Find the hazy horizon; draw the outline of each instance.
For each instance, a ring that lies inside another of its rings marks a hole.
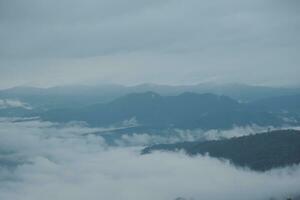
[[[131,84],[110,83],[106,82],[108,83],[82,83],[66,84],[62,84],[44,85],[26,84],[10,86],[2,88],[0,86],[0,90],[4,90],[16,88],[30,88],[45,89],[69,87],[101,87],[106,87],[113,86],[129,88],[134,87],[143,86],[172,87],[185,87],[208,86],[220,87],[237,86],[242,86],[257,87],[276,88],[280,88],[285,89],[292,88],[290,89],[296,88],[294,89],[300,88],[300,84],[286,85],[272,85],[254,84],[250,84],[234,82],[219,83],[215,82],[203,82],[187,84],[167,84],[151,83],[147,82],[143,83]]]

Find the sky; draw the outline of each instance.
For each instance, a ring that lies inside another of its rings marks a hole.
[[[133,85],[141,83],[151,83],[176,85],[185,84],[194,84],[204,82],[215,82],[220,83],[235,82],[264,85],[296,85],[300,84],[299,76],[300,72],[300,2],[296,0],[205,0],[89,0],[0,0],[0,89],[20,85],[30,85],[44,87],[68,84],[90,84],[113,83],[128,85]]]

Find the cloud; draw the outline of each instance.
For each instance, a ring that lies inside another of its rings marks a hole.
[[[23,108],[28,110],[32,109],[28,104],[18,100],[8,99],[0,99],[0,109],[15,108]]]
[[[299,21],[298,3],[293,0],[285,1],[261,0],[244,1],[230,0],[226,1],[220,0],[207,1],[201,0],[192,0],[183,2],[179,0],[148,0],[144,1],[132,0],[125,1],[119,0],[106,1],[102,0],[89,0],[83,1],[75,0],[61,0],[45,1],[29,0],[25,2],[21,0],[1,1],[0,10],[0,40],[2,44],[0,48],[1,82],[2,87],[20,84],[43,85],[51,85],[84,82],[88,80],[132,84],[144,82],[150,82],[174,84],[189,84],[206,80],[214,80],[218,82],[226,82],[231,81],[260,84],[299,84],[298,74],[299,70]]]
[[[142,132],[138,132],[127,134],[125,133],[121,135],[115,135],[115,139],[113,136],[113,144],[116,144],[120,146],[143,146],[157,144],[162,144],[175,143],[185,141],[201,141],[226,139],[260,133],[280,129],[285,130],[289,129],[300,130],[300,127],[296,126],[282,126],[281,128],[269,126],[267,127],[259,126],[255,124],[243,127],[236,126],[231,129],[226,130],[210,129],[212,130],[193,129],[195,130],[183,129],[173,129],[163,130],[157,131],[153,133]],[[112,135],[114,134],[112,130]]]
[[[111,147],[106,144],[102,137],[91,134],[84,134],[95,130],[79,125],[68,125],[74,128],[63,125],[37,121],[14,121],[2,119],[0,123],[1,130],[0,135],[0,199],[6,200],[10,199],[21,200],[58,199],[56,200],[104,199],[117,200],[121,199],[140,200],[173,200],[178,197],[184,197],[188,199],[240,200],[267,199],[271,197],[282,198],[299,193],[300,175],[300,170],[299,166],[273,170],[266,173],[259,173],[246,169],[236,168],[226,161],[218,160],[205,156],[189,157],[182,153],[166,153],[158,152],[148,155],[140,156],[140,147]],[[1,165],[4,156],[21,161],[13,168]]]

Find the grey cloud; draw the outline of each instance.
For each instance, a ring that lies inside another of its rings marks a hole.
[[[251,1],[223,0],[204,1],[193,0],[184,2],[179,0],[147,1],[128,0],[98,1],[94,0],[80,1],[63,0],[61,1],[13,0],[11,1],[1,1],[0,24],[1,29],[0,36],[1,45],[0,50],[1,77],[3,85],[13,85],[25,83],[35,85],[47,85],[81,82],[91,79],[126,84],[134,84],[142,82],[149,82],[179,84],[188,84],[209,79],[259,84],[300,84],[295,74],[299,74],[299,59],[298,55],[300,42],[298,36],[300,32],[298,4],[295,0],[284,1],[258,0]],[[165,77],[170,71],[174,77]],[[79,66],[73,62],[80,62]]]
[[[285,43],[291,45],[295,42],[296,37],[283,37],[294,35],[299,31],[293,31],[298,25],[299,16],[295,14],[290,14],[289,10],[279,9],[280,5],[274,6],[271,1],[261,1],[241,2],[232,0],[226,2],[215,0],[210,2],[193,0],[185,3],[177,0],[160,2],[158,1],[123,1],[115,0],[110,2],[90,0],[85,2],[64,0],[60,1],[37,1],[11,1],[7,4],[3,3],[2,21],[4,25],[4,44],[7,44],[3,50],[2,55],[10,55],[19,57],[28,56],[38,57],[43,56],[58,57],[79,56],[94,56],[121,52],[145,50],[161,50],[171,45],[170,51],[178,50],[189,51],[195,47],[197,51],[208,48],[216,48],[220,46],[229,46],[240,49],[240,45],[259,47],[278,45]],[[189,48],[184,50],[181,46]]]

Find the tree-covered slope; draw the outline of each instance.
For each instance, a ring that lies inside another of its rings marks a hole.
[[[254,170],[263,171],[269,170],[273,168],[282,167],[300,163],[300,131],[292,130],[279,130],[270,132],[247,136],[215,141],[197,142],[187,142],[172,144],[164,144],[156,145],[143,149],[142,153],[147,154],[157,150],[164,151],[173,151],[184,150],[187,154],[192,155],[202,154],[203,155],[208,153],[211,157],[228,159],[237,166],[248,167]]]
[[[236,125],[243,126],[254,124],[265,126],[272,125],[274,126],[281,125],[283,122],[281,118],[269,112],[265,112],[258,109],[251,109],[245,104],[239,103],[235,100],[225,96],[220,96],[212,94],[204,94],[186,93],[176,96],[160,96],[159,94],[151,92],[144,93],[135,93],[124,96],[109,103],[101,104],[96,104],[89,106],[76,109],[69,109],[53,110],[41,114],[42,119],[53,121],[85,121],[91,125],[98,126],[104,126],[121,123],[134,117],[142,126],[161,128],[170,128],[170,127],[186,129],[196,129],[194,128],[211,129],[220,128],[224,129],[231,128]]]

